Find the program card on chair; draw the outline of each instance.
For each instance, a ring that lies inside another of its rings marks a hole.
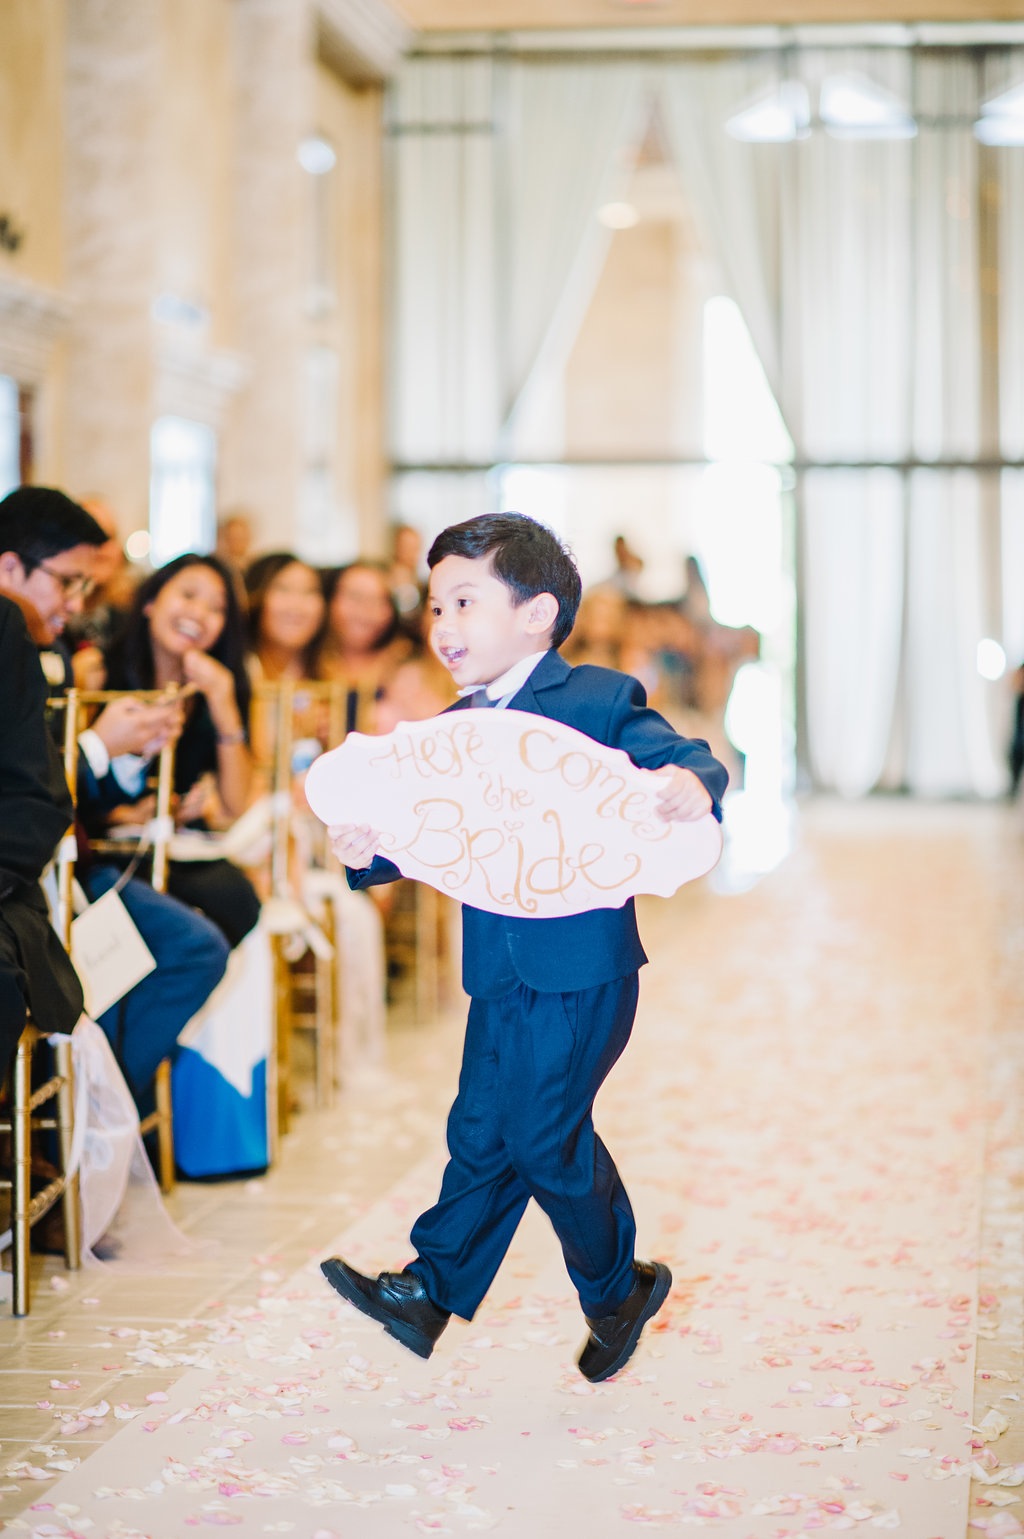
[[[722,829],[711,813],[693,823],[667,823],[657,815],[657,795],[663,783],[658,772],[638,769],[623,751],[606,747],[568,726],[522,711],[465,709],[414,723],[403,723],[385,737],[351,733],[340,747],[319,757],[307,773],[306,796],[313,811],[325,824],[365,823],[381,832],[381,851],[406,875],[480,909],[522,917],[545,918],[566,916],[597,908],[616,908],[638,892],[668,896],[685,882],[705,874],[716,864],[722,849]]]
[[[71,956],[83,986],[87,1014],[95,1020],[156,967],[156,962],[116,890],[111,888],[73,920],[71,927]]]

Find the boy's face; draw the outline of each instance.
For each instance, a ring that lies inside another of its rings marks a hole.
[[[430,573],[428,605],[431,647],[460,687],[489,685],[525,656],[548,649],[557,611],[557,601],[548,593],[515,605],[510,589],[495,575],[490,558],[468,558],[450,554],[441,560]]]

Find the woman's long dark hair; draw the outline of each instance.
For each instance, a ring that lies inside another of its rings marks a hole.
[[[248,601],[248,639],[249,651],[258,655],[260,642],[260,629],[264,604],[269,587],[282,571],[293,564],[304,567],[312,573],[323,592],[323,581],[319,572],[292,552],[279,551],[260,556],[249,565],[243,575]],[[303,673],[308,678],[314,677],[315,662],[326,631],[327,621],[327,607],[325,602],[323,619],[314,636],[302,651],[301,657]]]
[[[251,688],[245,664],[246,627],[232,574],[219,558],[211,554],[185,553],[159,568],[143,581],[137,590],[122,633],[108,660],[109,687],[117,689],[151,689],[155,687],[155,667],[149,621],[145,611],[166,584],[180,572],[192,566],[205,566],[220,578],[225,589],[226,603],[225,623],[217,641],[209,650],[209,655],[228,668],[234,678],[237,701],[243,720],[248,722]]]

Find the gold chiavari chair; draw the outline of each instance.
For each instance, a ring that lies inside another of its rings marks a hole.
[[[151,884],[155,891],[167,893],[168,883],[170,846],[174,831],[172,807],[176,744],[172,742],[165,746],[159,757],[156,784],[156,814],[146,832],[136,840],[136,852],[143,853],[148,843],[152,858]],[[158,1178],[162,1192],[167,1196],[175,1187],[171,1061],[165,1058],[158,1066],[154,1081],[154,1110],[140,1121],[140,1136],[156,1135]],[[76,698],[75,717],[76,726],[74,779],[70,782],[74,796],[77,780],[77,729],[81,721],[81,712],[102,707],[118,699],[131,698],[146,702],[166,701],[167,690],[112,691],[71,691]],[[91,846],[96,853],[115,853],[122,857],[131,851],[129,841],[94,839]]]
[[[425,883],[404,881],[397,884],[385,922],[386,945],[389,964],[401,974],[412,974],[416,1018],[425,1021],[435,1019],[452,992],[450,942],[453,901]],[[338,678],[335,686],[342,691],[344,716],[353,720],[353,730],[372,733],[375,729],[374,715],[377,698],[377,685]]]
[[[31,1308],[30,1243],[31,1228],[61,1199],[63,1207],[65,1264],[71,1271],[80,1267],[81,1229],[77,1173],[70,1171],[74,1116],[74,1082],[71,1039],[62,1034],[48,1044],[55,1060],[55,1073],[33,1091],[32,1070],[35,1049],[48,1046],[40,1024],[29,1019],[19,1041],[10,1077],[9,1112],[0,1117],[0,1130],[10,1135],[12,1150],[11,1180],[0,1180],[0,1186],[11,1192],[12,1312],[17,1317],[27,1316]],[[58,900],[56,928],[66,949],[70,949],[71,900],[75,854],[73,831],[67,832],[56,857]],[[33,1196],[31,1189],[32,1149],[36,1133],[55,1131],[61,1160],[61,1172]],[[76,711],[73,690],[66,711],[63,743],[65,771],[71,784],[77,757]],[[46,1115],[39,1114],[48,1106],[52,1108]],[[49,703],[64,706],[64,701]]]
[[[331,953],[313,951],[311,965],[292,968],[292,1027],[312,1034],[314,1049],[316,1106],[331,1107],[339,1077],[338,1052],[341,1005],[338,983],[337,926],[334,903],[316,893],[311,872],[299,870],[299,896],[325,938]],[[290,699],[282,692],[280,706],[282,725],[290,740],[286,757],[280,742],[276,777],[280,807],[285,808],[296,773],[295,750],[303,717],[308,728],[311,714],[315,719],[317,732],[309,734],[328,749],[340,743],[345,733],[345,692],[339,683],[326,681],[305,681],[292,689]],[[315,835],[304,841],[322,864],[326,854],[326,833],[309,812],[290,808],[290,816],[304,818],[307,836],[315,825]],[[275,845],[279,869],[287,859],[283,846],[284,834],[279,825],[275,831]]]
[[[396,886],[385,924],[389,965],[413,979],[413,999],[417,1020],[434,1020],[453,989],[450,961],[451,922],[454,912],[454,902],[425,882],[401,881]],[[373,734],[376,686],[341,682],[349,701],[354,699],[354,730]]]
[[[327,711],[329,733],[343,730],[343,695],[335,685],[258,684],[254,692],[257,769],[269,787],[270,813],[269,897],[263,909],[272,947],[274,974],[274,1047],[268,1066],[268,1110],[272,1153],[276,1153],[277,1138],[290,1127],[295,1032],[308,1031],[313,1043],[316,1105],[325,1107],[333,1101],[338,996],[331,913],[313,919],[305,907],[300,873],[292,874],[294,805],[292,795],[297,701],[323,701]]]

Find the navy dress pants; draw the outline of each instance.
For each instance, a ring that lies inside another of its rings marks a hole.
[[[145,1097],[161,1059],[175,1054],[178,1036],[208,997],[225,972],[230,948],[219,928],[205,916],[169,895],[156,892],[145,882],[131,878],[120,892],[122,902],[154,957],[157,967],[99,1018],[137,1103]],[[82,880],[89,897],[94,901],[113,886],[122,873],[114,867],[92,867]]]
[[[621,980],[568,994],[540,993],[521,984],[499,998],[471,1000],[458,1093],[448,1121],[449,1160],[437,1203],[418,1219],[411,1233],[417,1256],[410,1266],[437,1305],[470,1320],[493,1280],[531,1196],[551,1220],[585,1315],[594,1318],[609,1314],[623,1302],[633,1286],[635,1224],[630,1202],[612,1159],[593,1126],[592,1107],[599,1088],[628,1042],[638,1000],[638,977],[633,974]]]

